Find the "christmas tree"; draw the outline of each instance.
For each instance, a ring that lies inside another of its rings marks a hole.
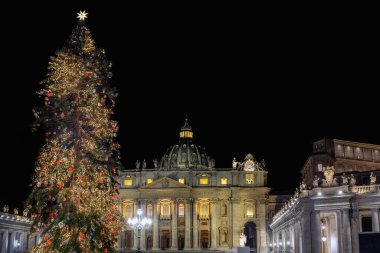
[[[122,220],[117,208],[118,184],[116,180],[119,166],[119,146],[114,140],[118,128],[116,122],[109,119],[113,113],[114,101],[117,93],[110,85],[110,79],[112,75],[110,71],[111,64],[105,57],[105,50],[97,49],[89,31],[85,24],[86,13],[81,11],[78,15],[79,21],[63,49],[59,50],[49,63],[47,78],[42,82],[44,86],[38,93],[44,100],[44,105],[34,111],[36,118],[35,127],[44,126],[46,143],[42,148],[37,159],[32,185],[33,189],[26,203],[31,212],[33,222],[32,227],[32,232],[39,232],[43,240],[30,252],[110,252],[114,251]]]

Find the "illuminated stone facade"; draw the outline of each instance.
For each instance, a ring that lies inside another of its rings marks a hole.
[[[301,172],[304,177],[304,182],[291,198],[278,213],[276,213],[270,226],[272,230],[272,238],[270,246],[274,253],[286,252],[303,253],[349,253],[380,252],[380,236],[379,221],[380,199],[380,161],[377,155],[380,151],[380,146],[376,145],[336,140],[328,140],[324,139],[314,143],[313,155],[307,161]]]
[[[28,213],[23,213],[24,216],[19,215],[17,209],[14,210],[14,214],[9,213],[9,208],[6,206],[3,207],[3,212],[0,212],[0,253],[17,252],[26,252],[40,242],[40,238],[38,234],[30,234],[31,220],[27,217]]]
[[[215,168],[215,161],[206,154],[205,149],[195,144],[193,140],[193,131],[186,121],[180,132],[179,143],[169,148],[160,161],[154,161],[154,168],[147,168],[145,160],[141,165],[138,161],[134,170],[125,170],[120,173],[120,182],[122,186],[120,192],[120,209],[125,218],[135,216],[138,208],[143,209],[143,215],[152,218],[152,227],[142,231],[141,250],[161,250],[165,249],[176,250],[199,250],[204,249],[228,251],[239,246],[239,236],[243,231],[247,236],[247,244],[257,252],[267,252],[267,216],[268,199],[267,174],[264,162],[259,162],[249,153],[241,163],[234,159],[231,168]],[[137,249],[137,231],[126,225],[119,241],[120,249]]]

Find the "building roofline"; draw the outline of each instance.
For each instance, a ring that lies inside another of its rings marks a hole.
[[[344,140],[336,139],[332,139],[332,140],[334,143],[350,145],[357,146],[367,147],[369,148],[380,149],[380,145],[378,144],[372,144],[359,142]]]

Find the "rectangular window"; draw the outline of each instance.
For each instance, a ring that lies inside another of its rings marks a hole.
[[[180,203],[178,207],[178,216],[180,217],[184,217],[185,211],[185,207],[183,203]]]
[[[348,158],[352,158],[354,157],[353,152],[353,148],[349,146],[345,146],[345,157]]]
[[[372,161],[373,159],[372,154],[372,150],[367,148],[363,148],[362,151],[363,149],[363,159],[365,160]]]
[[[152,217],[153,215],[153,205],[152,204],[148,204],[147,207],[147,215],[148,217]]]
[[[185,179],[184,178],[180,178],[178,179],[179,183],[184,184],[185,183]]]
[[[318,166],[318,171],[321,172],[323,171],[323,167],[321,163],[319,163]]]
[[[344,153],[343,146],[341,144],[337,144],[336,146],[335,144],[335,153],[337,157],[344,157]]]
[[[125,208],[125,217],[127,218],[131,218],[133,215],[133,204],[127,204]]]
[[[221,178],[221,185],[227,185],[228,181],[227,178]]]
[[[378,150],[373,150],[373,160],[378,161],[380,161],[380,151]]]
[[[246,211],[246,216],[249,217],[253,217],[254,215],[254,209],[253,204],[249,204],[248,206],[247,204]]]
[[[126,178],[124,181],[124,185],[127,186],[132,186],[133,182],[131,178]]]
[[[361,148],[360,147],[356,147],[355,150],[355,159],[363,159],[363,153]]]
[[[200,185],[208,185],[208,181],[209,183],[208,179],[209,178],[200,178]]]
[[[153,182],[153,179],[149,178],[146,180],[147,185],[148,184],[149,184]]]

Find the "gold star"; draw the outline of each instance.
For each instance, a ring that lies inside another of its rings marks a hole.
[[[88,13],[87,13],[84,11],[79,11],[81,12],[77,13],[78,16],[77,17],[80,21],[84,21],[87,17]]]

